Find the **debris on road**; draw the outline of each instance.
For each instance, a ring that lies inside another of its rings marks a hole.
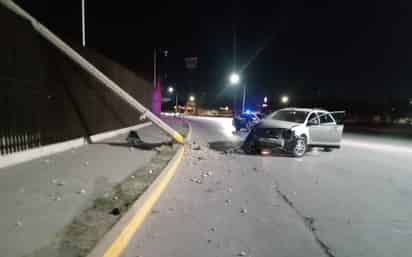
[[[82,195],[86,194],[86,190],[85,189],[81,189],[78,193],[78,194],[82,194]]]
[[[243,214],[246,214],[247,213],[247,209],[246,208],[242,208],[240,212]]]
[[[210,228],[211,233],[212,232],[215,232],[217,230],[215,229],[217,228],[214,227]]]
[[[198,184],[202,184],[202,180],[195,178],[191,178],[190,181]]]
[[[194,146],[192,149],[197,151],[202,149],[201,148],[201,147],[197,145],[198,146]]]
[[[244,251],[242,251],[238,253],[238,256],[245,256],[248,254]]]
[[[113,199],[115,201],[119,199],[118,196],[113,196],[112,200]]]
[[[15,225],[17,226],[15,227],[22,227],[23,225],[22,221],[18,220],[20,221],[17,221]]]
[[[59,186],[61,186],[65,185],[65,182],[64,181],[61,181],[57,182],[58,187]]]
[[[120,214],[120,209],[116,207],[117,208],[113,208],[110,213],[111,214],[115,216],[121,215]]]
[[[133,175],[129,178],[134,179],[136,178],[135,175]]]
[[[63,199],[59,196],[56,196],[54,199],[54,201],[60,201]]]
[[[153,214],[157,214],[161,212],[160,211],[156,209],[154,209],[150,212]]]
[[[149,172],[149,174],[152,174],[153,172],[154,171],[150,169]]]
[[[230,199],[226,199],[228,200],[225,200],[225,202],[227,205],[231,204],[231,200]]]

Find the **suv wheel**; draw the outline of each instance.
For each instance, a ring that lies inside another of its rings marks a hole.
[[[301,136],[297,138],[294,145],[292,149],[292,155],[295,157],[302,157],[305,153],[307,150],[307,145],[306,138]]]
[[[250,135],[254,132],[251,132],[247,137],[242,146],[242,150],[247,154],[256,154],[258,150],[256,145],[255,143],[255,139],[253,135]]]

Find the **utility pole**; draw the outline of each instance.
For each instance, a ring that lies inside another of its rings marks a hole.
[[[154,88],[156,88],[157,84],[157,70],[156,72],[157,66],[157,51],[155,47],[153,57],[153,62],[154,66],[153,69],[154,74],[153,83]]]
[[[84,30],[86,30],[85,17],[85,0],[81,0],[82,14],[82,46],[85,47],[86,45],[86,34],[85,36],[86,31]]]
[[[245,111],[245,107],[246,93],[246,84],[244,81],[243,85],[244,83],[243,87],[243,91],[242,104],[242,113],[246,112]]]
[[[178,95],[176,91],[175,100],[175,105],[176,107],[175,112],[176,118],[179,111],[178,100]]]

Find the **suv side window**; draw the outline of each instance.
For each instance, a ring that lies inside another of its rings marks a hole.
[[[316,114],[317,113],[313,113],[309,116],[308,121],[309,122],[310,122],[314,125],[319,125],[319,119]]]
[[[335,121],[332,118],[329,113],[319,113],[320,119],[320,123],[323,124],[332,123]]]

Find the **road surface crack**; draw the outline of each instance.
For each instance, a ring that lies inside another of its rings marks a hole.
[[[316,242],[325,254],[326,256],[331,257],[336,257],[336,256],[332,251],[330,247],[321,239],[319,237],[316,232],[316,229],[314,225],[315,220],[313,217],[309,217],[302,215],[302,214],[295,206],[292,201],[288,198],[286,194],[282,192],[279,188],[279,186],[276,186],[276,191],[277,193],[289,207],[291,207],[303,222],[305,226],[310,232],[313,236]]]

